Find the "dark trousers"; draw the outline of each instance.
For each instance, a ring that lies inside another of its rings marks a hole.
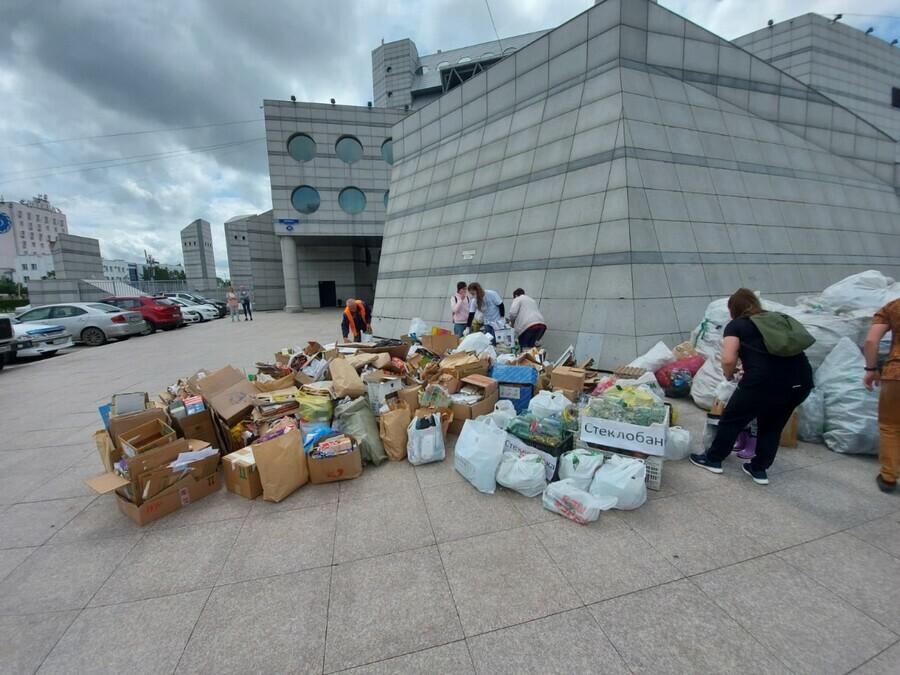
[[[521,333],[518,338],[519,346],[523,349],[530,349],[536,346],[536,344],[543,336],[546,330],[546,326],[542,325],[539,325],[530,327]]]
[[[246,318],[252,318],[251,302],[248,300],[244,300],[246,301],[242,301],[242,307],[245,320]]]
[[[777,452],[782,431],[794,410],[798,406],[807,398],[811,389],[810,384],[775,388],[765,387],[738,387],[727,404],[721,416],[714,441],[707,453],[709,460],[722,461],[731,453],[735,442],[740,432],[755,418],[757,419],[757,431],[756,454],[751,463],[753,469],[766,470],[773,464]]]

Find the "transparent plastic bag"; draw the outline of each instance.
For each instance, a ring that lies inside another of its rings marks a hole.
[[[574,481],[570,479],[565,479],[549,484],[543,493],[542,502],[545,509],[564,516],[577,523],[582,524],[595,521],[599,518],[600,512],[616,507],[617,499],[613,497],[599,496],[578,488]]]
[[[506,437],[506,433],[490,424],[473,420],[466,420],[457,441],[454,456],[455,469],[478,490],[492,495],[496,488],[496,473],[502,457]]]
[[[541,419],[557,413],[562,413],[569,403],[565,395],[559,392],[550,392],[545,390],[540,392],[532,398],[528,405],[528,410],[532,412],[537,418]]]
[[[565,453],[561,456],[559,466],[559,479],[569,479],[579,488],[585,491],[589,490],[595,473],[601,466],[603,462],[603,456],[600,452],[579,448]]]
[[[496,479],[497,483],[509,489],[514,490],[527,497],[534,497],[542,494],[547,485],[545,466],[541,457],[532,453],[504,453],[499,466]]]
[[[407,456],[410,463],[414,465],[420,465],[443,460],[445,456],[445,448],[441,424],[441,415],[436,413],[429,418],[416,418],[412,420],[407,429],[408,440],[407,445]],[[426,419],[430,421],[431,425],[424,428],[418,428]]]
[[[673,426],[668,429],[667,439],[664,456],[666,460],[679,461],[688,457],[691,453],[692,439],[690,431],[680,426]]]
[[[607,459],[595,474],[590,489],[591,494],[604,497],[615,497],[617,502],[614,508],[622,510],[630,510],[638,508],[647,500],[647,490],[645,481],[646,469],[645,465],[640,460],[614,455]]]

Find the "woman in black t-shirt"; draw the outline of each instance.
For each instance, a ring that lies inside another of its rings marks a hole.
[[[737,388],[722,413],[713,443],[705,453],[690,455],[691,462],[714,473],[722,473],[722,461],[729,455],[740,432],[756,417],[757,421],[756,455],[742,469],[758,484],[768,484],[767,470],[775,459],[782,431],[794,410],[806,399],[813,385],[811,368],[805,354],[788,357],[778,357],[768,352],[761,333],[749,317],[764,311],[758,298],[751,290],[741,288],[729,298],[728,305],[732,320],[725,328],[721,361],[725,378],[732,381],[739,358],[742,365],[743,373]]]

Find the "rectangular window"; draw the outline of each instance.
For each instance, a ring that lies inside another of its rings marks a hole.
[[[32,218],[32,214],[29,212],[27,215],[27,219],[30,221]]]
[[[31,263],[31,270],[37,270],[37,264],[33,263]]]
[[[896,87],[892,87],[892,106],[896,108],[900,108],[900,88]]]
[[[23,278],[24,281],[27,282],[30,280],[30,277],[26,275]]]
[[[48,216],[45,215],[44,218],[44,223],[48,223],[49,222],[48,220]]]
[[[22,269],[25,271],[29,270],[28,269],[28,265],[26,264],[22,264]]]
[[[22,213],[20,209],[18,212],[17,210],[17,218],[20,219],[22,218]]]

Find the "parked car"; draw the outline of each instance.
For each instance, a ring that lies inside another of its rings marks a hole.
[[[160,296],[131,296],[123,297],[107,297],[100,302],[115,306],[121,309],[140,312],[147,325],[144,334],[153,334],[157,329],[168,330],[176,328],[183,324],[183,319],[180,307],[167,298]]]
[[[0,371],[5,364],[14,354],[17,346],[12,321],[9,317],[4,316],[0,316]]]
[[[35,357],[40,356],[51,356],[56,354],[58,350],[73,347],[74,341],[71,334],[61,325],[46,325],[38,323],[24,322],[19,319],[13,319],[13,327],[16,337],[19,342],[15,356]]]
[[[81,342],[89,346],[99,346],[111,339],[125,340],[146,330],[147,325],[139,312],[124,311],[117,307],[99,302],[91,303],[58,303],[35,308],[23,313],[18,316],[21,321],[38,323],[52,326],[61,325],[70,333],[76,342]]]
[[[224,317],[228,312],[227,305],[224,301],[208,299],[200,294],[184,291],[178,292],[169,292],[162,294],[169,298],[175,298],[203,304],[211,305],[217,308],[220,317]]]
[[[196,303],[188,300],[177,298],[168,298],[169,301],[175,303],[180,306],[182,311],[189,310],[200,314],[203,321],[213,320],[219,318],[219,313],[216,307],[209,305]]]
[[[204,320],[202,316],[199,312],[194,311],[185,307],[186,308],[182,308],[182,315],[184,319],[185,324],[202,323]]]

